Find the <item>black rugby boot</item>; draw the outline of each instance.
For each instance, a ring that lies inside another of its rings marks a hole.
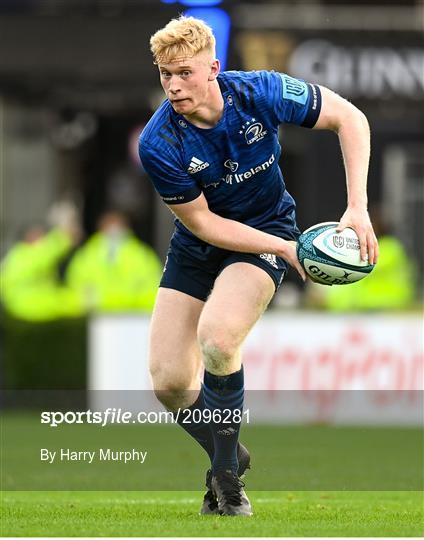
[[[235,473],[230,470],[217,471],[218,472],[212,476],[211,484],[213,493],[215,494],[218,502],[218,512],[220,515],[231,516],[250,516],[253,514],[249,499],[248,499],[244,490],[245,485]]]
[[[204,496],[202,507],[199,513],[202,515],[219,514],[217,497],[215,495],[212,489],[212,472],[210,468],[206,473],[205,483],[208,490]],[[250,455],[246,447],[245,447],[240,443],[238,443],[237,452],[238,464],[239,462],[238,473],[239,478],[243,477],[247,469],[250,469]]]

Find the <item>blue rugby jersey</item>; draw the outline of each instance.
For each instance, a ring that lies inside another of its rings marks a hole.
[[[278,136],[279,123],[290,123],[313,128],[318,118],[321,107],[321,95],[318,87],[281,73],[262,71],[248,72],[230,71],[221,73],[217,78],[224,100],[224,112],[217,125],[208,129],[196,127],[175,111],[167,98],[152,117],[140,136],[139,151],[141,162],[163,200],[169,205],[185,203],[195,199],[203,192],[211,211],[223,217],[236,220],[261,230],[269,228],[274,223],[283,222],[289,213],[293,214],[295,206],[292,198],[286,190],[282,174],[278,164],[281,152]],[[194,236],[177,218],[176,223],[176,233],[182,240],[188,237],[192,240]]]

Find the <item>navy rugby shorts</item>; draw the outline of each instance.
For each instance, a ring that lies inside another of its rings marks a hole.
[[[163,275],[159,287],[169,288],[183,292],[202,301],[206,301],[213,288],[216,279],[223,269],[234,263],[241,262],[252,264],[262,269],[270,275],[275,285],[275,291],[279,287],[288,269],[288,263],[283,259],[274,255],[264,254],[259,255],[229,251],[215,247],[196,238],[191,242],[186,238],[182,241],[178,238],[178,234],[173,235],[167,255]],[[283,236],[277,235],[288,240],[297,240],[300,233],[296,228]]]

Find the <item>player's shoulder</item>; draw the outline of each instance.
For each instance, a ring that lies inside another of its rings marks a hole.
[[[222,87],[234,90],[242,91],[244,87],[252,85],[256,90],[267,83],[271,79],[278,75],[273,71],[261,70],[253,71],[226,71],[221,73],[218,77],[221,87]]]
[[[140,156],[147,156],[153,153],[158,154],[165,152],[171,152],[179,147],[181,143],[176,114],[169,101],[166,98],[152,116],[144,128],[139,137],[139,144]]]
[[[273,71],[261,70],[256,71],[227,71],[220,74],[218,79],[223,93],[228,92],[235,98],[236,104],[239,103],[244,107],[255,109],[259,108],[261,110],[268,107],[268,103],[273,101],[276,96],[280,95],[282,84],[280,74]]]

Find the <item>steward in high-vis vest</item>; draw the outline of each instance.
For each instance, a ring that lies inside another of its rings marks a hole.
[[[42,226],[31,226],[25,232],[22,239],[13,246],[6,255],[0,266],[1,278],[1,302],[7,314],[17,319],[36,322],[49,321],[64,317],[80,316],[83,312],[83,307],[77,295],[67,287],[60,283],[59,276],[59,265],[61,261],[70,251],[73,245],[73,237],[66,230],[58,227],[46,232]]]
[[[162,264],[153,249],[139,240],[131,231],[124,216],[117,212],[107,212],[99,220],[99,231],[93,235],[76,251],[67,268],[65,279],[70,288],[78,293],[87,310],[105,312],[134,311],[150,313],[153,309],[162,269]]]

